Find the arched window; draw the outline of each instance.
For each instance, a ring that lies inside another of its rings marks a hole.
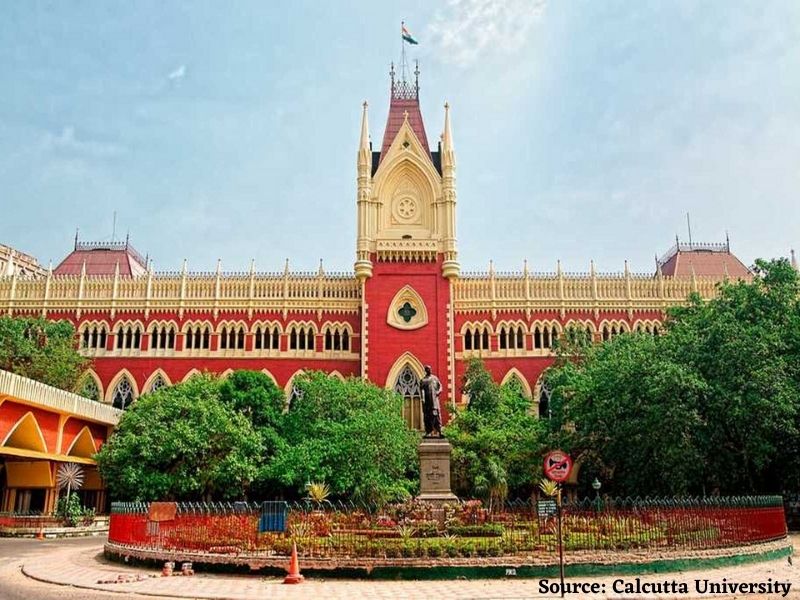
[[[134,398],[133,395],[133,388],[131,383],[127,377],[123,376],[118,382],[114,390],[114,393],[112,399],[112,405],[116,408],[124,410],[131,404]]]
[[[151,393],[155,392],[164,387],[167,387],[167,382],[161,374],[158,374],[151,384],[148,391]]]
[[[488,328],[487,328],[483,330],[482,339],[481,349],[486,350],[490,350],[489,333]]]
[[[506,327],[504,326],[500,328],[499,339],[499,349],[507,349],[507,338]]]
[[[292,325],[290,328],[289,350],[314,350],[315,346],[314,339],[314,331],[312,326],[307,327],[296,325]]]
[[[342,351],[348,352],[350,349],[350,340],[349,333],[346,327],[334,324],[326,327],[324,339],[324,350],[331,351],[337,352]],[[313,350],[313,330],[310,330],[311,339],[310,346]]]
[[[276,325],[272,326],[263,326],[259,325],[255,330],[254,341],[254,348],[257,350],[266,350],[270,349],[277,350],[279,349],[279,339],[280,333],[279,329]]]
[[[419,378],[410,365],[406,364],[403,368],[398,376],[393,389],[404,398],[403,412],[403,416],[406,422],[411,429],[419,430],[423,429],[422,411],[422,396]]]
[[[84,379],[79,394],[84,397],[90,399],[97,401],[101,400],[100,390],[95,379],[91,375],[87,375]]]
[[[542,334],[538,325],[534,329],[533,337],[534,349],[542,349]]]
[[[185,337],[185,341],[184,345],[186,350],[208,350],[210,346],[210,326],[207,324],[198,325],[200,324],[191,326],[186,330]]]
[[[151,348],[156,350],[173,349],[175,348],[175,325],[158,325],[153,328],[151,335]]]
[[[141,339],[142,333],[139,325],[125,325],[117,330],[117,337],[116,348],[125,350],[136,349],[140,349],[141,345]]]
[[[101,324],[102,325],[87,325],[83,330],[80,340],[80,345],[81,349],[101,350],[106,348],[107,336],[107,331],[106,326]]]
[[[524,349],[524,335],[523,328],[517,325],[516,330],[516,349]]]

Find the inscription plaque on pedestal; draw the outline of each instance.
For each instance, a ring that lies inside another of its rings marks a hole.
[[[450,458],[452,447],[446,438],[423,438],[418,448],[420,461],[420,493],[417,499],[438,504],[450,502],[457,502],[458,498],[452,493],[450,485]]]

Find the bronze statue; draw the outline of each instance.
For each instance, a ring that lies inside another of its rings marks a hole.
[[[432,369],[430,365],[425,365],[425,376],[420,382],[423,399],[423,409],[425,432],[425,437],[442,437],[441,424],[439,394],[441,393],[442,387],[440,380],[436,376],[432,374]]]

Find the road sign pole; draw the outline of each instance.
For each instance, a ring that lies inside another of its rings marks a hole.
[[[557,495],[557,530],[558,538],[559,558],[561,598],[563,598],[565,594],[564,589],[564,580],[565,576],[564,567],[563,544],[562,525],[562,506],[561,489],[559,488]]]

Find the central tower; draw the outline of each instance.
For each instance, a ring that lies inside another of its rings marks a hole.
[[[358,204],[356,276],[360,279],[371,278],[374,261],[442,261],[442,274],[447,278],[457,277],[460,269],[457,259],[455,228],[455,159],[450,128],[449,106],[445,104],[444,129],[437,150],[430,151],[419,102],[419,67],[414,72],[414,80],[397,79],[393,67],[391,71],[390,106],[380,152],[373,152],[368,129],[367,105],[364,103],[358,159]]]
[[[357,240],[355,273],[362,285],[362,376],[401,393],[406,399],[404,415],[411,426],[420,427],[422,422],[418,381],[423,375],[423,366],[429,363],[443,384],[442,406],[453,397],[454,378],[453,327],[451,283],[460,273],[456,244],[456,215],[455,160],[450,123],[449,105],[445,104],[443,132],[436,149],[431,152],[419,103],[419,68],[415,68],[413,80],[407,79],[404,67],[399,78],[392,67],[390,74],[390,105],[380,151],[373,151],[370,141],[366,102],[363,109],[357,165]]]

